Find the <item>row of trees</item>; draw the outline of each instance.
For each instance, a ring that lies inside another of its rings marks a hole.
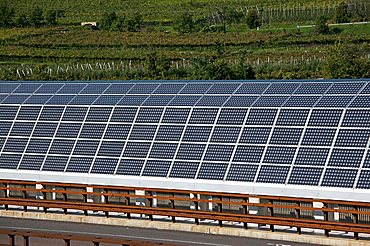
[[[121,16],[114,12],[105,12],[101,21],[100,26],[101,29],[113,31],[123,31],[136,32],[140,30],[143,24],[143,20],[142,15],[138,13],[128,17],[126,16]]]
[[[45,25],[57,25],[57,18],[63,16],[65,12],[61,11],[52,10],[50,9],[46,11],[39,7],[36,7],[30,11],[28,15],[24,14],[20,14],[16,13],[12,4],[6,0],[2,0],[0,3],[0,27],[25,27],[29,26],[38,27]]]

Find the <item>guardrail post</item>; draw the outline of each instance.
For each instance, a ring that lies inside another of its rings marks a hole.
[[[220,202],[217,203],[217,212],[222,213],[223,210],[222,205],[222,196],[219,196],[218,198]],[[217,221],[219,222],[219,226],[222,227],[223,223],[223,221],[221,220]]]
[[[329,213],[328,211],[324,211],[323,213],[324,215],[324,219],[325,221],[329,221]],[[325,236],[328,237],[329,237],[329,232],[331,232],[327,229],[325,229],[324,232]],[[323,208],[328,208],[328,204],[327,203],[323,203]]]
[[[109,197],[104,193],[106,193],[110,192],[106,189],[103,189],[103,192],[104,196],[103,194],[105,204],[109,204]],[[105,211],[105,215],[108,219],[109,217],[109,212],[107,211]]]
[[[25,190],[21,193],[23,193],[23,198],[26,199],[27,199],[27,191]],[[23,206],[24,208],[24,212],[27,212],[27,206]],[[26,189],[27,189],[27,185],[23,185],[23,188]]]
[[[88,198],[87,194],[88,190],[88,187],[85,187],[84,190],[85,194],[83,194],[84,203],[88,203]],[[84,215],[87,216],[88,216],[88,211],[86,210],[84,210]]]
[[[301,209],[297,209],[295,210],[296,212],[296,218],[299,219],[301,218]],[[297,227],[297,233],[299,234],[303,233],[301,231],[301,227]],[[301,206],[301,202],[299,201],[297,201],[296,203],[297,204],[295,205],[300,207]]]
[[[270,216],[273,217],[274,217],[274,210],[272,206],[268,207],[268,208],[270,212]],[[270,228],[271,232],[274,232],[274,225],[272,224],[270,224]],[[273,200],[269,200],[269,204],[273,205]]]
[[[243,214],[247,215],[249,214],[248,205],[242,205],[243,209],[242,210]],[[244,196],[243,201],[248,203],[249,201],[249,197],[245,197]],[[248,229],[248,224],[247,222],[243,222],[244,228],[247,229]]]
[[[69,239],[64,239],[65,245],[66,246],[71,246],[71,240]]]
[[[15,241],[15,235],[10,234],[8,235],[9,237],[9,246],[16,246]]]
[[[353,222],[354,224],[358,224],[359,222],[359,214],[357,213],[353,213]],[[359,240],[359,234],[358,232],[354,232],[354,238],[355,240]],[[358,211],[358,206],[353,206],[353,209],[357,211]]]
[[[198,201],[194,201],[195,209],[197,211],[199,211],[199,202]],[[198,225],[200,224],[199,219],[200,218],[195,218],[195,222],[197,226]],[[194,199],[198,199],[198,194],[194,194]]]
[[[170,202],[171,209],[175,209],[175,200],[173,199],[171,199]],[[174,216],[172,216],[172,222],[175,223],[176,221],[176,217]],[[175,193],[171,193],[171,197],[174,198],[175,197]]]
[[[128,191],[126,191],[126,194],[129,196],[125,197],[125,204],[126,206],[130,206],[130,196],[129,198],[130,192]],[[129,213],[127,213],[127,218],[130,219],[131,219],[131,214]]]
[[[94,246],[99,246],[100,244],[100,242],[93,242]]]
[[[67,195],[66,191],[67,193],[67,187],[63,187],[63,188],[65,192],[63,194],[63,199],[66,203],[68,200]],[[67,208],[64,209],[64,214],[66,215],[68,212]]]
[[[149,207],[153,207],[153,199],[151,198],[147,198],[148,204]],[[149,219],[152,221],[154,220],[153,216],[152,214],[148,214]],[[146,191],[146,193],[148,196],[152,196],[152,192],[150,191]]]
[[[4,183],[4,186],[8,189],[4,190],[4,198],[9,198],[8,191],[9,193],[9,185],[6,183]],[[6,204],[4,206],[6,211],[7,209],[8,211],[9,206]]]
[[[42,193],[43,195],[43,199],[46,200],[47,200],[47,192],[43,191]],[[44,213],[47,213],[47,210],[48,208],[44,206],[43,209]],[[42,185],[42,189],[46,189],[47,188],[43,183]]]

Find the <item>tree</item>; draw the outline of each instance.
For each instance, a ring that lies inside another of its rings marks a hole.
[[[329,34],[330,32],[330,30],[326,22],[327,22],[327,17],[325,16],[321,16],[317,19],[316,24],[313,30],[313,32],[316,34]]]
[[[132,16],[132,17],[127,19],[126,22],[126,30],[130,32],[136,32],[140,30],[142,26],[143,22],[142,15],[138,13],[137,13]]]
[[[348,4],[344,2],[343,2],[339,4],[339,5],[336,9],[335,15],[334,18],[336,23],[343,23],[350,22],[350,19],[351,15],[348,10]]]
[[[258,13],[257,10],[254,9],[249,11],[246,17],[246,21],[247,25],[250,29],[255,29],[261,26],[261,21]]]
[[[57,15],[58,15],[57,11],[53,10],[47,10],[45,13],[45,18],[46,24],[51,25],[56,25],[57,23]]]
[[[151,79],[156,79],[159,75],[161,78],[165,78],[167,72],[169,71],[170,67],[170,60],[165,57],[161,55],[159,55],[155,52],[151,52],[145,57],[144,66],[145,69],[148,75]]]
[[[325,60],[325,68],[326,72],[330,78],[361,78],[370,76],[370,72],[369,68],[370,66],[370,62],[368,58],[366,58],[366,53],[364,49],[358,45],[348,44],[342,44],[338,43],[333,47],[328,50]]]
[[[37,7],[36,8],[35,7],[31,13],[29,20],[30,24],[35,27],[40,27],[43,23],[44,20],[43,15],[43,10],[41,8]]]
[[[195,21],[193,20],[193,16],[188,12],[184,12],[186,13],[183,13],[175,20],[174,25],[174,29],[181,33],[190,33],[194,31],[195,27]]]
[[[105,30],[111,30],[111,28],[113,24],[117,19],[117,14],[114,12],[105,12],[103,15],[101,22],[100,27]]]
[[[24,14],[22,14],[18,16],[15,20],[15,25],[18,27],[25,27],[29,26],[29,21],[26,15]]]
[[[8,27],[12,25],[12,20],[14,16],[14,10],[7,0],[1,0],[0,3],[0,26],[3,27]]]

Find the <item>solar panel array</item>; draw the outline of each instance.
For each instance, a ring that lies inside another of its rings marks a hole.
[[[0,83],[0,169],[6,169],[72,173],[191,179],[265,183],[366,189],[370,189],[370,154],[369,149],[370,127],[370,82],[364,81],[247,82],[194,82],[126,82],[18,83]]]

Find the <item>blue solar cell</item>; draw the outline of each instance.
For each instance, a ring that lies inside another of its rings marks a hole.
[[[253,107],[281,107],[284,103],[290,97],[288,96],[261,96],[253,105]]]
[[[201,164],[197,178],[197,179],[216,180],[223,180],[224,177],[227,170],[228,164],[229,163],[210,163],[206,162]]]
[[[216,117],[217,117],[218,109],[210,108],[194,108],[190,117],[189,124],[214,124]]]
[[[118,122],[133,123],[136,115],[137,109],[138,108],[132,107],[118,107],[114,108],[110,121],[113,122]]]
[[[248,125],[273,125],[276,115],[278,111],[277,109],[251,109],[248,116],[246,123]]]
[[[263,93],[266,94],[291,94],[297,89],[300,84],[298,83],[271,83],[270,87]]]
[[[61,139],[54,139],[50,148],[49,153],[50,154],[66,155],[70,155],[74,146],[76,140],[75,139],[71,140]]]
[[[33,104],[42,105],[46,103],[53,95],[33,95],[27,99],[24,103],[25,104]]]
[[[106,139],[110,139],[125,140],[127,139],[129,132],[131,128],[131,125],[121,124],[109,124],[106,130],[104,138]]]
[[[176,156],[176,159],[183,160],[201,160],[206,146],[205,144],[198,144],[192,143],[194,144],[181,143]]]
[[[188,126],[185,131],[182,141],[187,142],[208,142],[209,137],[212,130],[212,127],[208,126]]]
[[[30,136],[33,130],[35,123],[36,122],[15,122],[11,131],[11,136],[23,136],[27,137]]]
[[[216,126],[212,134],[210,142],[223,143],[236,143],[238,139],[240,131],[241,131],[241,127],[232,127],[220,126]]]
[[[10,95],[2,101],[2,104],[22,104],[32,95],[27,94],[25,95]]]
[[[370,151],[367,151],[366,157],[363,164],[363,168],[370,168]]]
[[[331,146],[336,132],[336,129],[332,128],[307,128],[305,133],[301,144],[303,145],[320,146]]]
[[[351,108],[369,108],[370,106],[370,97],[368,96],[357,96],[349,106]]]
[[[245,127],[243,130],[239,143],[251,144],[266,144],[268,140],[271,130],[271,128],[269,127]]]
[[[67,172],[84,173],[88,173],[92,164],[93,160],[93,158],[91,157],[71,157],[71,158],[67,166],[66,171]]]
[[[50,83],[45,83],[47,84],[43,84],[35,93],[36,94],[54,94],[61,89],[64,84]]]
[[[325,96],[321,98],[315,106],[316,107],[345,107],[350,103],[354,96]]]
[[[98,84],[90,83],[92,84],[88,84],[80,93],[81,94],[101,94],[111,85],[107,84]]]
[[[116,172],[117,175],[130,175],[139,176],[140,174],[145,161],[146,160],[127,159],[122,159],[120,162]]]
[[[317,109],[312,111],[309,121],[308,125],[311,126],[316,126],[333,127],[337,127],[339,124],[340,119],[343,111],[340,109],[330,109],[326,110],[322,109]]]
[[[18,168],[18,169],[29,170],[40,170],[45,158],[45,156],[43,155],[24,155],[22,159]]]
[[[89,111],[87,115],[86,120],[88,122],[106,122],[109,120],[112,109],[111,107],[90,107]]]
[[[150,142],[128,142],[125,148],[124,152],[123,157],[145,158],[146,158],[151,144]]]
[[[145,165],[142,175],[144,176],[159,177],[166,177],[168,172],[171,165],[171,161],[152,160],[148,160]]]
[[[157,125],[134,125],[129,138],[131,140],[149,140],[149,141],[153,139],[155,135],[157,129]]]
[[[112,158],[96,158],[93,164],[91,171],[91,173],[104,174],[114,174],[118,161],[118,159]]]
[[[211,83],[202,83],[196,82],[198,83],[190,83],[185,86],[179,93],[180,94],[203,94],[207,92],[212,85]]]
[[[99,145],[99,141],[89,140],[78,140],[75,146],[73,153],[73,155],[80,155],[95,156],[97,149]]]
[[[221,106],[228,100],[229,96],[203,96],[196,104],[196,106],[210,106],[219,107]]]
[[[63,121],[75,121],[82,122],[84,119],[87,112],[88,108],[84,107],[67,107],[65,110],[62,120]]]
[[[259,82],[261,83],[243,83],[241,87],[234,93],[237,94],[252,94],[257,95],[261,94],[268,88],[270,84],[269,83],[265,83]]]
[[[263,163],[280,164],[291,164],[295,155],[296,147],[291,147],[273,146],[269,146],[266,151]]]
[[[205,154],[204,159],[206,161],[223,161],[227,162],[230,161],[235,145],[221,145],[209,144]]]
[[[354,184],[355,180],[358,170],[350,169],[339,169],[327,168],[325,172],[322,182],[321,186],[335,187],[348,188],[352,188]]]
[[[366,147],[366,144],[367,146],[370,135],[370,130],[362,129],[340,129],[335,143],[335,146],[342,147]]]
[[[288,184],[301,185],[306,185],[317,186],[319,183],[322,173],[324,169],[323,168],[305,167],[293,167],[293,169],[291,175],[289,179]]]
[[[46,104],[49,105],[65,105],[69,104],[72,99],[75,98],[75,95],[56,95],[49,99]]]
[[[158,141],[180,141],[184,127],[185,126],[167,125],[161,125],[158,130],[155,140]]]
[[[12,126],[12,122],[0,121],[0,136],[7,136]]]
[[[329,94],[357,94],[362,88],[365,84],[365,82],[337,82],[339,83],[334,83],[330,89],[325,93]]]
[[[103,135],[105,130],[106,124],[93,124],[85,123],[82,128],[80,133],[79,138],[83,138],[100,139]]]
[[[231,96],[225,104],[224,106],[227,107],[249,107],[260,97],[256,96]]]
[[[158,84],[154,84],[148,83],[146,84],[136,84],[129,90],[127,94],[152,94],[155,89],[160,85]]]
[[[4,82],[0,83],[0,93],[10,93],[14,91],[19,85],[20,84],[12,83],[2,83]]]
[[[16,117],[18,110],[18,106],[0,106],[0,120],[14,120],[15,116]]]
[[[299,149],[294,165],[301,165],[320,166],[325,166],[326,162],[330,149],[328,148],[313,148],[303,147]]]
[[[226,178],[227,181],[236,181],[249,182],[253,182],[258,169],[258,165],[242,164],[232,163],[230,166],[230,168]]]
[[[69,105],[90,105],[100,96],[98,95],[76,95],[78,96],[74,97],[72,101],[70,101]]]
[[[360,93],[361,94],[370,94],[370,83],[368,83],[365,87]]]
[[[274,129],[271,137],[270,144],[287,145],[296,145],[299,143],[303,130],[303,128],[278,128],[278,127]]]
[[[302,83],[298,89],[296,90],[294,94],[324,94],[332,84],[330,83],[314,82],[316,83],[308,83],[304,82],[306,83]]]
[[[362,170],[359,177],[356,187],[356,188],[361,189],[370,189],[370,170]]]
[[[22,156],[21,154],[6,154],[2,153],[0,156],[0,168],[5,169],[15,169],[17,168],[19,163]]]
[[[102,95],[92,104],[95,105],[115,105],[121,100],[123,96],[121,95]]]
[[[176,94],[186,85],[182,83],[171,84],[163,83],[165,84],[160,84],[160,86],[152,93],[155,94]]]
[[[77,138],[78,134],[79,136],[80,129],[82,124],[80,123],[61,123],[58,128],[56,135],[56,137],[67,138]]]
[[[109,88],[104,91],[104,94],[121,94],[119,95],[125,94],[132,88],[134,84],[118,83],[114,84],[111,84]]]
[[[257,182],[262,183],[278,183],[282,184],[286,181],[290,167],[284,166],[276,166],[266,165],[262,165],[259,173],[257,178]]]
[[[40,121],[59,121],[64,111],[64,107],[56,107],[44,106],[40,115],[39,118]]]
[[[0,137],[0,150],[3,148],[6,138],[4,137]]]
[[[101,144],[97,155],[100,156],[119,157],[120,157],[121,154],[123,150],[125,142],[119,141],[103,141]]]
[[[177,143],[166,143],[154,142],[153,145],[149,155],[149,158],[162,159],[172,159],[174,156],[177,149]]]
[[[13,93],[24,93],[31,94],[35,92],[42,84],[32,83],[22,83],[24,84],[20,84]]]
[[[330,157],[329,161],[328,166],[337,167],[350,167],[357,168],[360,166],[364,151],[363,149],[344,149],[334,148]]]
[[[175,161],[170,172],[169,177],[173,178],[177,178],[194,179],[199,166],[199,162],[191,162],[179,161]]]
[[[214,83],[211,88],[205,93],[207,94],[233,94],[236,89],[240,86],[240,83]]]
[[[63,172],[67,164],[69,157],[63,156],[48,156],[46,159],[42,168],[42,171],[48,171]]]
[[[17,116],[17,120],[29,120],[29,121],[33,120],[37,120],[38,117],[41,109],[41,106],[22,106],[19,111]]]
[[[264,147],[262,146],[254,146],[242,145],[238,145],[232,161],[235,162],[254,163],[258,163],[260,162],[264,151]]]
[[[176,96],[172,95],[152,95],[142,104],[145,106],[165,106]]]
[[[185,124],[187,121],[190,111],[190,109],[186,108],[166,108],[162,119],[162,123],[182,124]]]
[[[160,120],[162,115],[163,109],[164,108],[140,108],[138,114],[136,118],[136,123],[158,123]]]
[[[283,106],[284,107],[313,107],[317,101],[322,97],[319,96],[293,96],[289,98]]]
[[[243,125],[245,120],[245,117],[247,113],[247,109],[233,109],[223,108],[225,109],[221,109],[217,122],[217,124],[234,125]]]
[[[80,93],[80,91],[88,84],[78,84],[74,83],[72,84],[66,84],[56,93],[59,94],[76,94]]]
[[[136,106],[140,106],[149,96],[150,95],[125,95],[117,105],[121,105]]]
[[[46,154],[48,151],[51,141],[51,139],[45,139],[35,138],[31,138],[27,147],[26,152],[27,153],[31,153]]]
[[[177,95],[179,96],[175,96],[171,102],[170,101],[169,106],[192,106],[196,104],[202,96],[194,95]]]
[[[0,93],[0,103],[9,95],[1,95]]]
[[[278,117],[276,124],[278,126],[304,126],[306,123],[309,112],[309,110],[301,109],[282,109],[279,114]]]

